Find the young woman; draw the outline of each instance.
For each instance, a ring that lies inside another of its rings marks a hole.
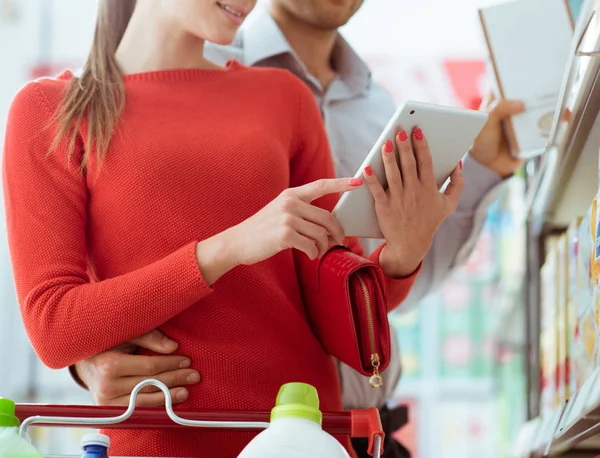
[[[185,408],[230,410],[268,410],[283,382],[304,381],[318,387],[324,410],[341,410],[339,387],[334,364],[313,335],[306,320],[292,249],[316,259],[333,243],[344,243],[343,230],[330,213],[339,193],[361,187],[363,179],[335,179],[321,116],[310,91],[286,71],[246,68],[233,61],[222,69],[203,59],[204,40],[228,44],[256,0],[142,0],[102,0],[93,47],[80,78],[69,73],[27,84],[15,97],[9,114],[4,159],[4,184],[10,248],[21,311],[29,337],[43,362],[54,369],[70,365],[157,328],[179,343],[179,348],[202,373],[203,383],[192,388]],[[387,242],[373,256],[388,275],[390,304],[398,304],[406,296],[437,227],[455,208],[463,183],[459,166],[445,195],[437,191],[424,133],[416,128],[411,136],[399,131],[400,170],[388,143],[383,152],[390,188],[386,192],[367,169],[364,175],[377,203],[379,220]],[[235,432],[183,431],[114,431],[111,452],[116,455],[235,457],[253,435]],[[408,217],[421,204],[430,209],[425,218]],[[358,254],[362,253],[356,239],[346,244]]]

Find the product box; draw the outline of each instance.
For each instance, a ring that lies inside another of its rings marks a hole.
[[[568,297],[569,255],[568,233],[564,233],[558,240],[556,245],[557,253],[557,312],[556,319],[558,355],[557,370],[557,379],[558,402],[557,406],[569,399],[569,369],[568,346]]]
[[[590,307],[580,320],[578,332],[580,333],[582,345],[578,352],[576,364],[578,373],[581,379],[581,385],[590,377],[597,366],[598,352],[598,327],[596,323],[596,319],[594,307]],[[597,296],[594,300],[596,302]]]
[[[524,100],[526,107],[526,112],[510,119],[506,124],[507,135],[513,154],[524,157],[540,154],[544,151],[551,128],[565,69],[569,56],[574,27],[568,0],[518,0],[503,3],[480,9],[479,16],[495,76],[496,88],[500,98]]]
[[[598,288],[595,276],[597,276],[596,259],[596,239],[595,235],[596,227],[597,199],[594,200],[588,211],[580,224],[578,236],[578,265],[576,274],[578,279],[579,291],[577,295],[577,325],[573,348],[571,352],[572,358],[573,375],[576,379],[575,384],[579,389],[596,367],[598,347]]]
[[[594,278],[596,285],[600,284],[600,278],[599,280],[600,270],[600,211],[597,206],[600,205],[600,192],[596,197],[596,216],[594,228],[595,232],[594,268]],[[600,190],[600,143],[599,145],[599,157],[598,180],[598,189]]]
[[[599,283],[599,265],[597,257],[598,250],[597,246],[598,242],[597,238],[598,226],[598,195],[592,203],[590,220],[591,218],[591,226],[592,248],[590,263],[590,272],[589,276],[590,288],[595,288]]]
[[[548,238],[546,246],[546,260],[540,272],[541,283],[540,287],[541,299],[540,365],[541,375],[541,411],[542,415],[551,413],[555,408],[559,398],[558,385],[558,332],[557,325],[559,285],[558,270],[558,251],[557,246],[558,240],[554,238]]]
[[[566,323],[567,329],[567,374],[566,374],[569,397],[573,395],[579,387],[577,384],[577,378],[574,355],[575,349],[580,343],[578,342],[580,335],[577,331],[578,323],[577,303],[578,297],[578,293],[580,289],[578,271],[580,265],[578,257],[579,255],[579,229],[581,224],[582,218],[578,218],[570,224],[567,232],[568,254],[568,295]]]
[[[581,288],[581,277],[578,271],[580,267],[579,252],[579,233],[583,218],[578,216],[570,225],[567,231],[568,247],[568,300],[572,299],[576,297],[578,292]]]
[[[592,264],[595,264],[595,242],[594,232],[596,216],[596,198],[588,210],[580,225],[578,241],[579,245],[579,266],[577,270],[577,274],[578,278],[577,282],[579,291],[578,294],[578,317],[582,317],[592,302],[593,294],[593,283]]]

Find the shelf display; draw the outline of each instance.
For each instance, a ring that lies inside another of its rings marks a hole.
[[[587,0],[580,3],[580,14],[572,47],[572,53],[564,79],[560,104],[562,108],[555,118],[555,128],[541,166],[535,173],[537,178],[530,181],[529,196],[534,196],[529,211],[530,224],[528,261],[531,269],[539,268],[539,277],[533,272],[529,290],[529,318],[532,328],[531,339],[539,339],[541,382],[540,390],[530,389],[530,398],[540,397],[539,418],[533,418],[522,427],[518,435],[518,457],[557,456],[565,452],[584,450],[592,456],[600,453],[600,327],[599,323],[600,291],[600,201],[599,197],[600,177],[598,142],[600,138],[600,88],[599,84],[600,60],[596,55],[600,45],[600,2]],[[528,433],[536,426],[535,439]],[[536,315],[536,301],[540,306],[540,316]],[[539,334],[534,333],[537,322],[540,328]],[[532,364],[538,363],[534,357]]]

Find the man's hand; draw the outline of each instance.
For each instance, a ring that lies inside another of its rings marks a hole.
[[[495,172],[503,178],[507,178],[516,172],[522,165],[523,161],[512,156],[504,133],[503,125],[503,121],[508,118],[524,111],[524,104],[519,101],[499,100],[495,102],[491,96],[485,107],[489,114],[489,120],[475,141],[470,152],[471,157],[484,166]]]
[[[168,386],[174,403],[184,402],[188,397],[188,391],[184,386],[196,384],[200,381],[200,374],[191,368],[191,360],[184,356],[171,354],[177,350],[177,344],[156,330],[89,359],[76,364],[76,370],[78,375],[87,386],[96,404],[104,406],[128,406],[131,391],[139,382],[151,378],[161,381]],[[136,405],[150,407],[165,406],[164,394],[155,387],[147,387],[138,395]],[[141,347],[166,356],[146,356],[134,354],[137,347]]]

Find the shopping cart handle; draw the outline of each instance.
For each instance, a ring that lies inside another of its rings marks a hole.
[[[383,452],[383,444],[385,436],[383,429],[379,412],[376,408],[366,409],[368,410],[357,410],[351,411],[351,438],[368,438],[368,454],[372,456],[380,456]],[[379,449],[378,454],[375,453],[378,447]]]
[[[350,435],[354,438],[369,438],[369,454],[373,457],[374,445],[376,436],[384,437],[377,408],[364,411],[340,412],[324,412],[323,417],[323,429],[333,435]],[[22,423],[28,418],[37,416],[65,418],[69,417],[92,418],[117,417],[127,410],[122,407],[106,407],[83,405],[18,404],[16,405],[16,415]],[[160,408],[137,407],[132,415],[121,423],[116,423],[105,427],[109,429],[183,429],[188,427],[177,423],[171,420],[164,409]],[[190,420],[203,421],[266,422],[270,420],[270,412],[200,412],[188,409],[176,409],[177,414]],[[71,423],[46,423],[42,422],[35,424],[39,427],[89,427],[90,425]],[[381,441],[381,453],[383,453],[383,441]]]
[[[16,414],[21,422],[21,434],[27,438],[27,430],[29,426],[74,427],[85,427],[115,429],[154,429],[195,427],[221,429],[234,429],[240,431],[253,431],[269,428],[270,412],[230,412],[224,411],[202,412],[180,409],[175,412],[168,386],[157,380],[149,379],[138,384],[131,393],[128,409],[120,407],[82,406],[69,406],[38,404],[16,404]],[[383,448],[384,435],[378,410],[374,408],[369,410],[323,414],[323,429],[333,435],[349,435],[354,438],[367,438],[369,442],[369,453],[376,458],[380,458]],[[157,387],[165,394],[165,408],[147,408],[135,407],[137,397],[142,389],[150,384]]]
[[[106,407],[87,405],[61,405],[39,404],[16,404],[16,415],[21,422],[30,417],[38,416],[47,417],[68,417],[91,418],[118,417],[126,411],[126,407]],[[137,407],[127,420],[104,427],[108,429],[180,429],[187,428],[187,426],[175,423],[170,418],[164,408]],[[189,409],[173,409],[179,416],[195,421],[199,421],[268,423],[270,419],[270,412],[245,412],[207,411],[201,412]],[[323,416],[323,428],[329,433],[335,435],[347,435],[351,433],[352,412],[325,412]],[[43,427],[89,427],[89,425],[79,424],[51,423],[36,422],[36,426]]]

